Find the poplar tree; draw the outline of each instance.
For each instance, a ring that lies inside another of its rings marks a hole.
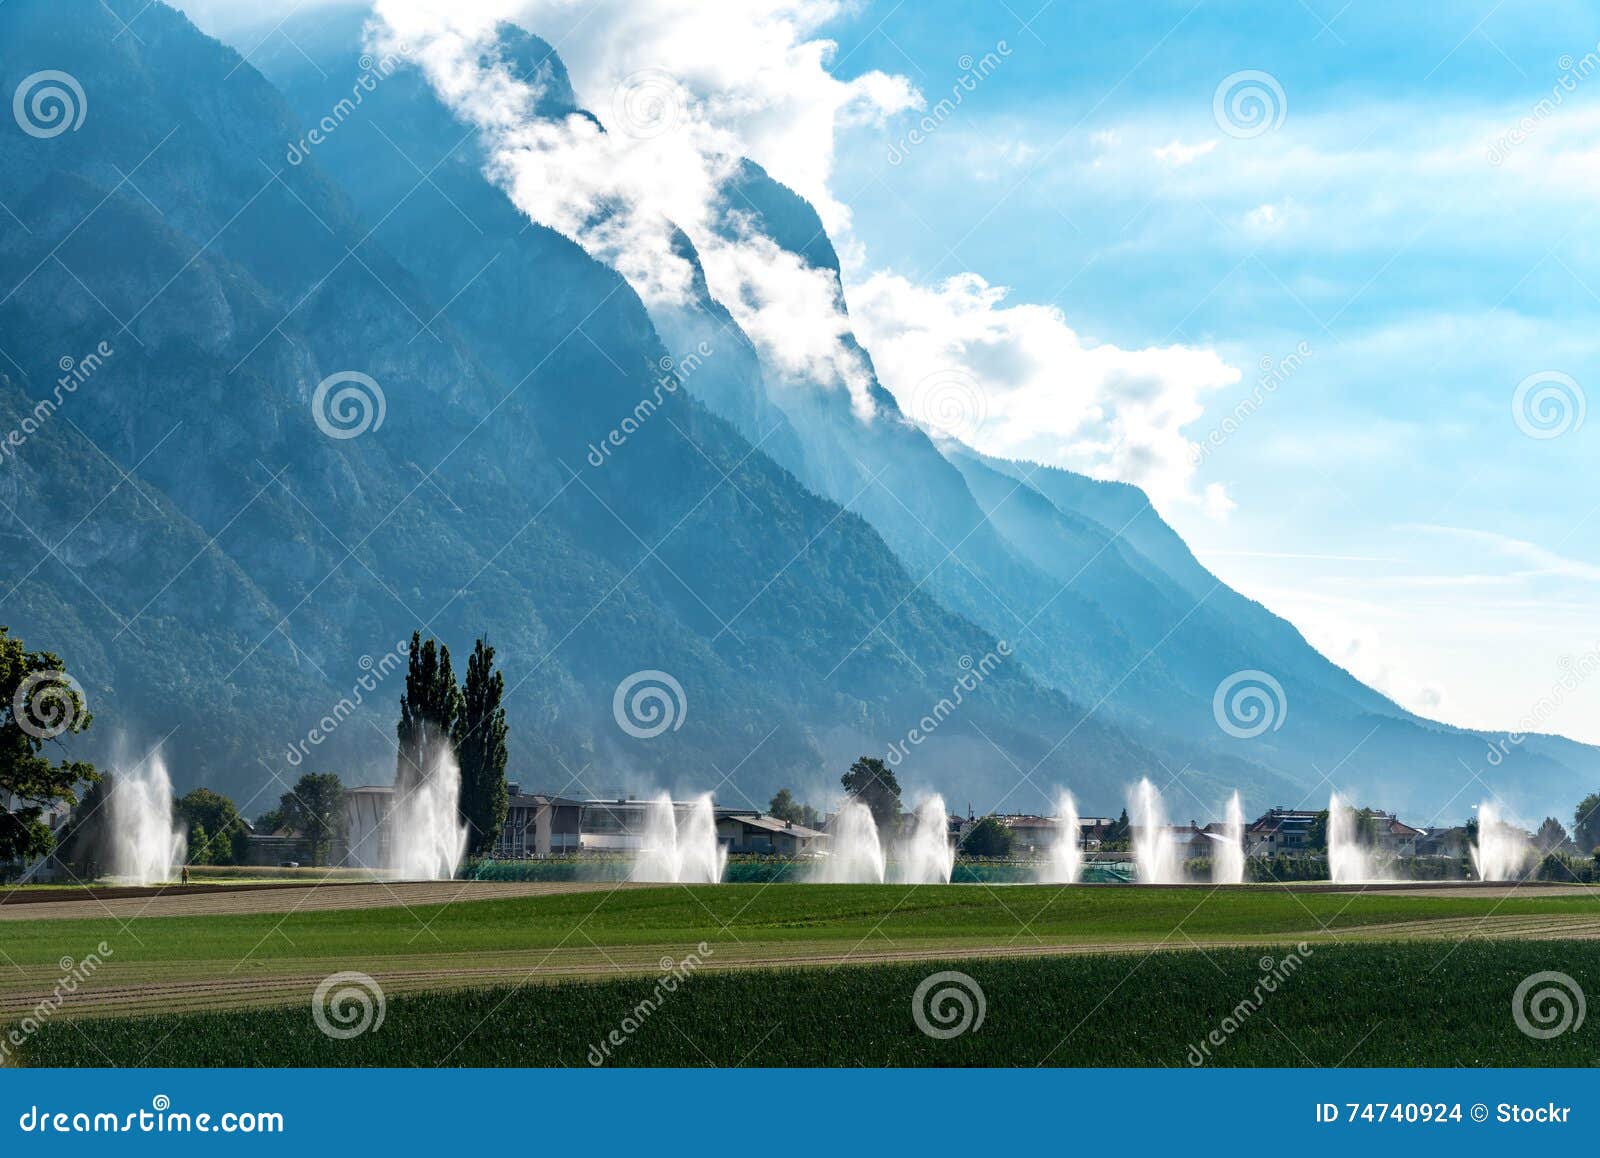
[[[508,759],[507,726],[502,701],[505,686],[501,672],[493,670],[494,648],[479,638],[468,661],[464,691],[453,737],[462,777],[461,812],[469,824],[469,852],[479,857],[491,853],[509,810],[505,774]]]
[[[397,727],[397,764],[396,791],[404,794],[426,775],[439,745],[452,742],[461,708],[461,693],[455,682],[448,647],[431,638],[425,644],[414,631],[409,652],[406,682],[400,705],[400,717]]]

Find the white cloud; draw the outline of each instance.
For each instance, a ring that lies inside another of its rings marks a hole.
[[[482,131],[492,157],[491,173],[528,215],[570,237],[623,274],[650,307],[680,305],[687,299],[693,271],[673,249],[674,227],[684,230],[700,254],[709,285],[780,375],[848,390],[858,416],[872,417],[869,370],[851,343],[837,274],[810,266],[749,229],[739,210],[725,205],[720,190],[741,156],[751,156],[813,200],[828,225],[847,233],[849,213],[826,192],[837,126],[909,108],[916,95],[903,80],[871,72],[844,83],[826,71],[833,44],[806,35],[839,10],[832,3],[804,2],[743,6],[737,15],[674,2],[587,6],[560,43],[581,104],[595,111],[606,131],[581,115],[554,121],[533,118],[531,80],[514,76],[487,52],[496,20],[510,16],[537,33],[572,24],[573,5],[555,2],[453,3],[380,0],[376,8],[394,39],[409,45],[443,100]]]
[[[855,312],[854,328],[871,354],[886,387],[902,401],[928,373],[955,367],[978,383],[989,417],[972,438],[981,450],[1045,461],[1143,485],[1159,504],[1188,499],[1219,518],[1233,505],[1219,483],[1193,493],[1189,445],[1179,430],[1200,416],[1202,393],[1238,380],[1238,374],[1208,350],[1177,346],[1132,350],[1083,342],[1055,308],[1004,301],[1005,291],[970,273],[929,288],[873,266],[829,186],[839,128],[919,106],[921,98],[905,79],[872,72],[844,81],[829,72],[835,46],[815,33],[843,8],[830,0],[760,0],[728,9],[679,0],[604,0],[593,6],[558,0],[459,1],[378,0],[377,9],[398,39],[409,44],[445,100],[483,130],[494,159],[492,172],[531,217],[562,232],[620,271],[651,307],[682,304],[692,271],[672,250],[672,227],[682,227],[700,253],[709,287],[757,345],[776,378],[847,389],[857,416],[873,418],[869,370],[850,341],[853,320],[844,314],[845,287]],[[814,203],[844,258],[848,287],[756,234],[718,192],[739,156],[749,156]],[[579,98],[607,127],[604,133],[582,116],[555,122],[532,119],[529,86],[482,56],[496,20],[507,16],[558,43]],[[1171,163],[1183,165],[1210,151],[1215,141],[1171,146]]]
[[[1185,144],[1175,139],[1168,144],[1151,150],[1153,156],[1164,164],[1171,168],[1179,168],[1189,165],[1213,151],[1219,142],[1214,138],[1191,145]]]
[[[1200,417],[1204,393],[1239,381],[1240,374],[1209,350],[1176,345],[1135,350],[1085,342],[1055,307],[1006,302],[1006,291],[971,273],[954,277],[935,287],[921,287],[893,273],[878,273],[848,290],[852,315],[884,383],[911,418],[939,427],[942,419],[931,411],[935,401],[949,402],[948,391],[933,400],[918,388],[929,381],[968,383],[981,396],[966,403],[971,415],[954,432],[983,452],[1040,461],[1144,486],[1158,504],[1189,498],[1193,469],[1182,427]],[[1221,515],[1230,505],[1219,486],[1197,496],[1208,511]]]
[[[1524,564],[1501,579],[1557,578],[1574,579],[1589,582],[1600,581],[1600,566],[1562,555],[1532,542],[1489,531],[1430,524],[1403,525],[1399,530],[1442,536],[1486,548],[1494,555]]]

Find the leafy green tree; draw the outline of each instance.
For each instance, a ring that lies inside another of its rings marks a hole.
[[[279,831],[285,827],[284,810],[280,807],[276,807],[267,810],[258,815],[254,827],[257,832],[264,835],[270,835]]]
[[[1328,846],[1328,826],[1329,814],[1328,810],[1320,810],[1314,817],[1307,827],[1306,831],[1305,846],[1306,851],[1316,853],[1326,853]]]
[[[309,844],[312,863],[316,865],[324,863],[332,844],[342,831],[344,790],[339,777],[332,773],[314,774],[308,773],[301,776],[291,791],[283,795],[280,801],[281,818],[285,826],[300,833]]]
[[[1371,848],[1378,842],[1379,824],[1372,809],[1365,808],[1349,810],[1354,814],[1354,835],[1358,844]],[[1330,814],[1326,809],[1318,812],[1307,828],[1305,849],[1309,852],[1325,853],[1328,849],[1328,838]]]
[[[1124,808],[1115,822],[1106,827],[1102,840],[1103,846],[1118,843],[1125,843],[1131,839],[1131,823],[1126,808]]]
[[[396,789],[400,794],[409,791],[426,772],[438,746],[451,741],[461,709],[462,694],[455,681],[448,647],[430,638],[425,644],[414,631],[408,656],[408,669],[397,730],[398,747]]]
[[[246,825],[242,824],[233,833],[230,841],[231,851],[229,863],[236,865],[245,865],[249,859],[250,833]]]
[[[187,824],[191,864],[223,864],[238,863],[234,854],[235,834],[244,828],[243,821],[231,799],[210,789],[202,787],[193,790],[176,802],[177,812]]]
[[[190,827],[188,837],[189,842],[186,861],[190,865],[199,866],[217,863],[213,858],[213,850],[203,822],[197,822]]]
[[[813,806],[798,802],[789,789],[783,788],[769,801],[768,814],[792,824],[801,825],[809,828],[820,829],[824,818]]]
[[[794,797],[788,788],[781,788],[769,802],[768,813],[775,818],[791,823],[803,823],[804,807]]]
[[[1568,841],[1567,831],[1556,817],[1546,817],[1536,832],[1534,838],[1535,847],[1542,853],[1557,852],[1563,851]]]
[[[93,782],[99,777],[91,764],[75,760],[53,761],[42,754],[46,742],[59,743],[59,736],[84,732],[93,719],[76,684],[67,674],[60,659],[50,652],[32,652],[4,626],[0,626],[0,863],[28,861],[51,852],[55,840],[43,817],[45,810],[59,803],[78,804],[78,785]]]
[[[901,789],[893,771],[879,758],[864,756],[857,760],[841,778],[841,783],[851,797],[860,801],[868,807],[880,831],[892,832],[900,812]]]
[[[110,850],[110,797],[114,781],[111,773],[103,773],[89,787],[59,835],[56,852],[58,857],[73,875],[84,881],[94,880],[109,872]]]
[[[985,816],[976,822],[961,843],[962,850],[968,855],[979,857],[1007,857],[1013,854],[1015,843],[1015,835],[1009,827],[993,816]]]
[[[1573,838],[1580,849],[1585,852],[1594,852],[1600,849],[1600,793],[1590,793],[1577,806],[1574,813]]]
[[[460,810],[469,826],[469,851],[476,856],[489,855],[498,839],[508,811],[508,794],[504,772],[508,763],[507,726],[502,702],[504,687],[502,673],[493,670],[494,649],[479,638],[468,661],[465,685],[456,719],[453,739],[461,772]]]

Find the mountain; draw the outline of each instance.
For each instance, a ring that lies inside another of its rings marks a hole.
[[[52,137],[0,131],[0,434],[31,428],[0,461],[0,623],[64,657],[96,713],[92,756],[163,741],[180,788],[207,783],[257,812],[303,770],[335,770],[352,784],[393,778],[396,646],[418,629],[461,649],[487,634],[507,675],[513,778],[544,790],[593,795],[662,786],[752,805],[786,784],[822,804],[853,757],[896,750],[902,783],[981,809],[1040,810],[1063,783],[1093,812],[1116,811],[1126,782],[1142,774],[1171,785],[1179,814],[1208,815],[1235,785],[1257,806],[1325,797],[1329,782],[1361,787],[1375,803],[1462,815],[1478,792],[1461,765],[1543,807],[1564,802],[1598,770],[1593,748],[1535,737],[1486,768],[1488,737],[1419,720],[1326,661],[1286,622],[1216,581],[1136,489],[932,441],[873,379],[874,422],[859,421],[844,396],[774,373],[702,277],[688,305],[649,310],[617,272],[522,213],[485,173],[490,158],[415,71],[363,61],[362,14],[341,8],[293,14],[245,60],[168,7],[125,0],[13,0],[0,7],[0,80],[7,88],[67,60],[87,97],[82,126]],[[838,273],[838,259],[812,207],[747,161],[725,191],[746,222],[813,267]],[[1219,729],[1211,701],[1219,682],[1247,668],[1272,673],[1288,700],[1281,728],[1244,740]],[[530,32],[505,25],[492,51],[519,75],[539,77],[541,116],[586,115],[555,51]],[[617,719],[618,689],[637,672],[667,672],[681,689],[671,728],[644,738]],[[84,378],[57,398],[66,358]],[[320,386],[352,390],[335,413]]]
[[[49,395],[64,351],[114,351],[10,456],[1,479],[0,615],[32,645],[61,652],[88,693],[102,757],[120,729],[135,752],[163,739],[180,788],[204,782],[257,809],[304,767],[333,768],[352,783],[393,777],[394,647],[418,628],[461,648],[485,632],[506,668],[515,778],[569,794],[645,787],[716,788],[725,800],[762,802],[781,783],[822,793],[848,760],[902,735],[1001,643],[926,595],[865,521],[807,489],[684,390],[673,391],[596,466],[587,456],[656,392],[666,348],[623,280],[554,232],[529,224],[480,173],[481,159],[416,77],[392,76],[381,93],[393,121],[346,125],[326,149],[290,164],[287,150],[306,136],[298,113],[251,65],[162,5],[139,16],[140,37],[118,37],[113,12],[98,4],[14,0],[0,11],[0,78],[14,88],[44,60],[73,59],[88,82],[89,113],[79,131],[50,138],[0,134],[0,178],[11,214],[0,245],[0,338],[10,360],[9,421]],[[1016,783],[1013,760],[1051,784],[1086,766],[1105,793],[1152,759],[1134,739],[1094,718],[1057,744],[1079,707],[1014,664],[999,662],[962,707],[963,733],[935,738],[922,751],[971,762],[959,786],[996,800]],[[642,740],[614,720],[613,692],[635,671],[670,672],[686,699],[676,729]],[[369,375],[384,401],[357,437],[330,437],[313,411],[319,382],[348,371]]]

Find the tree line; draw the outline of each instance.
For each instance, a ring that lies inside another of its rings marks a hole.
[[[20,868],[54,852],[82,880],[108,873],[110,807],[116,777],[84,761],[62,756],[61,738],[86,731],[92,719],[79,689],[56,654],[30,650],[4,626],[0,626],[0,868]],[[505,775],[509,754],[503,676],[494,666],[495,649],[480,637],[469,656],[464,680],[457,686],[447,645],[413,634],[397,729],[396,800],[417,787],[441,758],[456,761],[461,775],[460,815],[469,827],[469,853],[479,857],[492,851],[509,806]],[[343,832],[345,787],[336,772],[306,772],[249,826],[233,799],[203,786],[174,799],[173,815],[188,837],[188,865],[246,864],[251,827],[259,834],[293,833],[302,840],[313,864],[325,864]],[[64,804],[72,810],[65,824],[53,830],[47,814]]]
[[[62,740],[86,732],[93,718],[78,686],[55,653],[32,650],[0,624],[0,868],[24,866],[56,850],[88,871],[85,879],[101,873],[111,779],[88,762],[72,758]],[[465,679],[457,684],[448,646],[413,633],[396,734],[396,794],[412,791],[443,757],[455,760],[461,773],[460,814],[469,827],[469,854],[482,857],[492,851],[509,807],[505,773],[509,758],[503,676],[494,667],[494,649],[479,637],[468,660]],[[344,787],[335,772],[306,773],[255,821],[256,831],[298,833],[308,846],[314,864],[323,862],[342,833]],[[175,813],[188,832],[191,864],[238,864],[247,857],[248,829],[234,802],[210,789],[196,788],[175,801]],[[1591,792],[1576,805],[1570,830],[1555,817],[1546,817],[1534,836],[1535,847],[1548,858],[1563,858],[1569,872],[1576,858],[1594,858],[1600,872],[1600,792]],[[868,807],[881,831],[894,832],[901,817],[901,789],[893,770],[877,757],[862,756],[840,779],[845,791]],[[962,847],[971,856],[1006,856],[1011,852],[1011,832],[992,815],[969,828]],[[784,787],[771,799],[769,810],[776,818],[820,828],[823,816]],[[1108,848],[1128,839],[1131,832],[1126,811],[1103,833]],[[1370,841],[1376,835],[1373,810],[1357,810],[1357,838]],[[48,822],[48,813],[64,805],[73,813],[57,833]],[[1326,812],[1313,825],[1312,844],[1326,847]],[[1464,841],[1475,840],[1476,821],[1467,822]]]

